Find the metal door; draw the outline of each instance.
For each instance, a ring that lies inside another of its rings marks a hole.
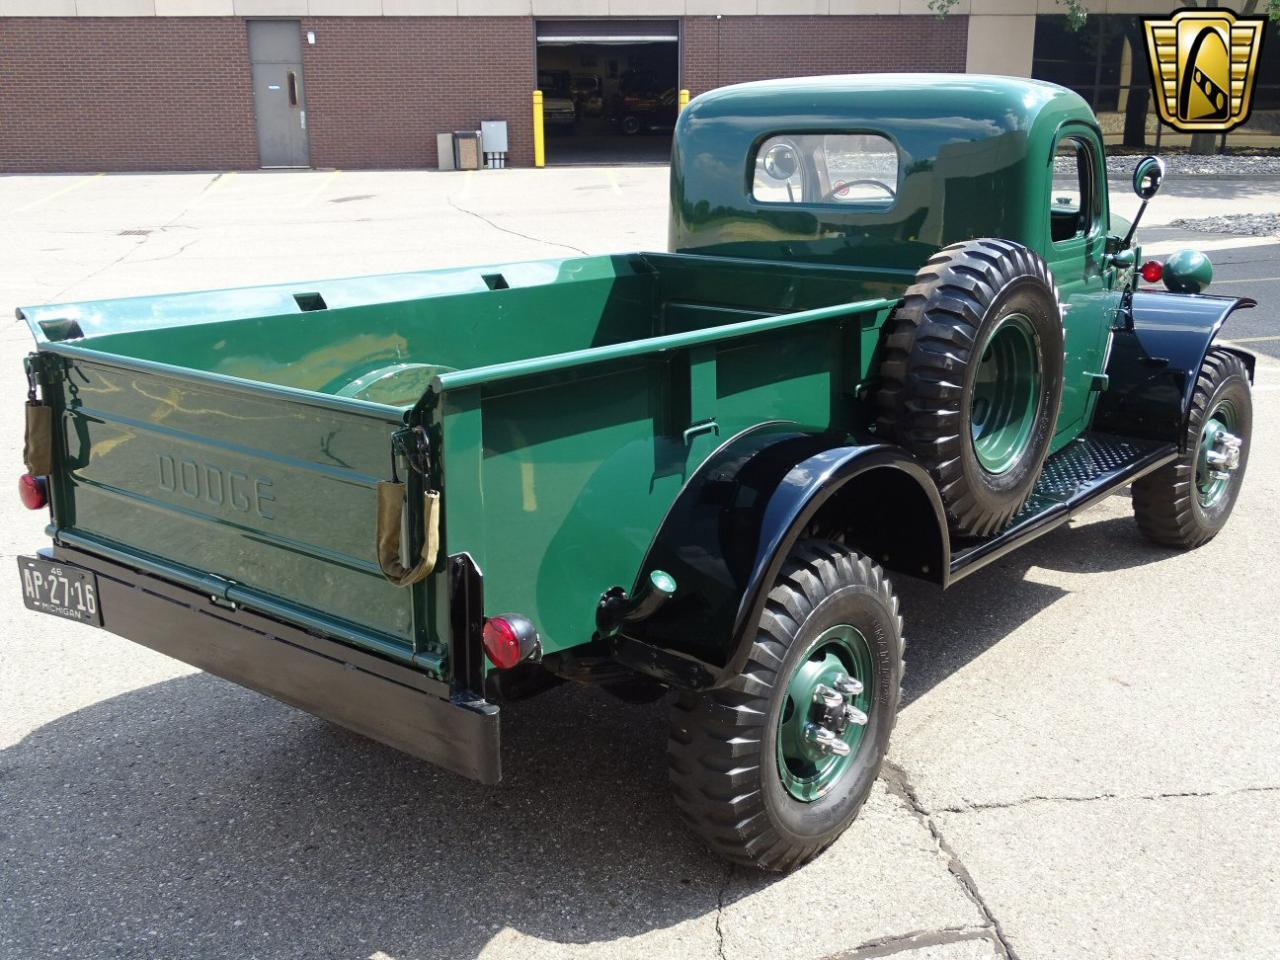
[[[1114,271],[1107,270],[1104,254],[1109,216],[1101,145],[1094,130],[1079,124],[1069,124],[1060,129],[1051,162],[1045,254],[1053,273],[1064,315],[1065,357],[1062,402],[1055,437],[1055,450],[1088,426],[1101,387],[1112,321],[1122,293],[1114,288]]]
[[[309,167],[309,144],[306,123],[306,106],[302,69],[300,25],[298,21],[249,21],[248,26],[257,135],[261,166],[266,167]]]

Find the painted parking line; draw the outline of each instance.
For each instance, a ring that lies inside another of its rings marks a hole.
[[[1262,283],[1280,281],[1280,276],[1266,277],[1241,278],[1225,280],[1214,280],[1211,285],[1215,287],[1227,284],[1256,283]]]
[[[298,206],[303,208],[307,206],[320,196],[321,193],[341,174],[342,170],[333,170],[323,178],[319,184],[299,202]]]
[[[1255,354],[1255,370],[1258,378],[1252,386],[1252,393],[1271,393],[1280,392],[1280,382],[1272,378],[1280,378],[1280,364],[1275,358],[1265,354]],[[1227,346],[1245,345],[1258,342],[1280,340],[1280,335],[1274,336],[1265,336],[1225,339],[1219,342]]]
[[[1163,240],[1151,243],[1141,243],[1142,253],[1146,255],[1160,255],[1172,253],[1188,247],[1204,252],[1226,249],[1232,249],[1280,244],[1280,239],[1272,237],[1239,236],[1219,239],[1198,239],[1194,237],[1172,240]]]
[[[236,175],[236,171],[227,171],[217,174],[186,206],[182,212],[184,214],[197,209],[204,205],[210,197],[225,187],[228,181]]]
[[[9,214],[17,214],[34,209],[48,202],[72,192],[90,184],[105,176],[105,172],[99,172],[76,181],[35,200],[11,210]]]
[[[227,172],[218,174],[214,177],[214,181],[208,185],[197,199],[202,200],[211,193],[215,193],[232,181],[232,179],[236,174],[236,170],[227,170]]]
[[[1259,336],[1233,338],[1223,341],[1232,344],[1244,344],[1258,342],[1276,341],[1280,340],[1280,335],[1261,335]]]

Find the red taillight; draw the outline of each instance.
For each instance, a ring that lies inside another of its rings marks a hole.
[[[1152,260],[1143,264],[1139,271],[1144,280],[1149,283],[1155,283],[1161,280],[1163,276],[1163,265],[1160,261]]]
[[[482,640],[487,657],[498,669],[509,669],[538,652],[539,642],[536,630],[528,619],[517,615],[508,614],[487,619],[483,627]]]
[[[37,510],[45,507],[48,501],[46,480],[42,477],[38,477],[28,474],[23,474],[19,479],[19,493],[21,501],[28,509]]]

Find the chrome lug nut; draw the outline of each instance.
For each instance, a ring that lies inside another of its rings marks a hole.
[[[844,709],[844,718],[846,723],[860,726],[864,726],[868,723],[869,719],[868,715],[862,711],[851,705],[846,705]]]
[[[847,756],[851,751],[850,746],[833,731],[814,723],[808,723],[804,729],[804,736],[805,740],[817,746],[820,751],[827,754],[842,756]]]
[[[843,705],[844,699],[841,693],[823,684],[819,684],[814,688],[813,697],[813,703],[829,710],[837,710]]]
[[[842,674],[837,676],[833,683],[835,689],[845,697],[851,697],[856,696],[862,693],[864,688],[862,683],[855,678]]]

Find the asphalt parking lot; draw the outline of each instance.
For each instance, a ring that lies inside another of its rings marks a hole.
[[[1261,306],[1232,320],[1226,335],[1260,351],[1253,446],[1242,496],[1226,532],[1195,553],[1177,554],[1141,540],[1123,495],[948,590],[900,580],[908,643],[905,699],[885,777],[857,822],[828,853],[787,878],[754,874],[715,861],[675,822],[665,789],[665,705],[627,706],[589,689],[563,687],[505,712],[503,784],[485,789],[102,632],[25,611],[16,581],[0,582],[0,958],[229,958],[393,960],[488,957],[785,958],[1256,958],[1280,955],[1280,659],[1274,607],[1280,566],[1280,245],[1174,231],[1170,219],[1280,206],[1280,181],[1176,181],[1151,205],[1151,251],[1198,244],[1219,264],[1216,292],[1256,297]],[[340,172],[0,177],[0,317],[17,305],[666,246],[665,168],[583,168],[465,174]],[[21,472],[24,325],[0,318],[0,443],[15,476]],[[14,495],[0,501],[0,551],[10,559],[45,545],[44,515],[25,512]]]

